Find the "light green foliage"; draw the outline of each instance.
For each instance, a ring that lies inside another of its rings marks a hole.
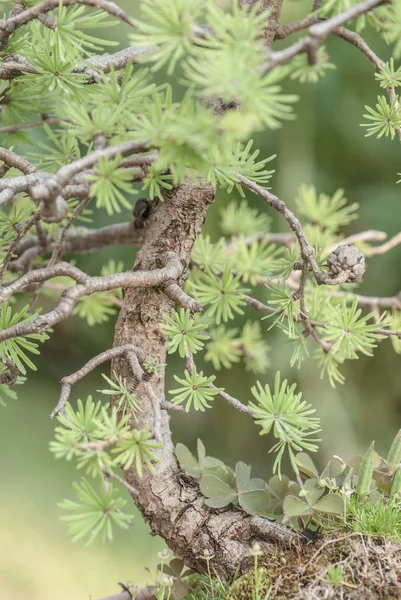
[[[294,264],[300,261],[300,254],[299,249],[295,246],[285,249],[284,253],[281,253],[274,262],[272,262],[267,272],[270,276],[276,276],[283,280],[287,280],[291,274],[294,268]]]
[[[157,169],[153,165],[148,169],[148,174],[144,177],[143,182],[143,191],[148,190],[150,200],[151,199],[157,198],[163,202],[162,190],[171,190],[173,187],[171,183],[170,183],[173,178],[173,176],[169,174],[164,174]]]
[[[124,71],[122,75],[112,67],[110,72],[106,76],[102,73],[102,83],[97,90],[96,93],[92,93],[91,98],[94,103],[98,105],[102,104],[112,109],[117,104],[122,112],[128,119],[131,114],[133,109],[142,105],[142,101],[157,89],[155,85],[150,79],[148,69],[136,69],[133,65],[129,63]]]
[[[285,324],[280,325],[280,326],[285,334],[288,335],[288,339],[285,344],[292,344],[293,350],[290,361],[291,366],[297,365],[298,370],[305,359],[309,358],[310,354],[309,352],[307,340],[301,327],[294,327],[292,334],[286,329]],[[319,351],[318,357],[320,357],[321,352]]]
[[[206,340],[210,337],[201,332],[208,326],[202,323],[196,323],[194,319],[190,317],[190,313],[189,309],[185,310],[182,308],[178,311],[173,309],[170,316],[164,314],[164,323],[161,324],[161,329],[164,334],[168,336],[168,352],[173,354],[178,348],[179,356],[184,357],[194,354],[203,348],[205,339]]]
[[[343,363],[343,359],[336,355],[332,352],[326,353],[322,353],[319,349],[316,353],[317,360],[319,365],[321,369],[321,378],[327,374],[330,384],[334,388],[336,385],[336,383],[343,384],[345,380],[345,378],[339,370],[339,366]]]
[[[213,99],[217,97],[227,103],[232,102],[240,103],[245,116],[250,115],[254,121],[253,126],[266,126],[273,129],[280,125],[280,120],[292,118],[292,103],[298,98],[294,95],[283,95],[279,84],[288,72],[286,68],[278,68],[265,75],[260,75],[265,58],[257,39],[263,36],[263,15],[258,15],[255,7],[245,15],[245,9],[239,9],[237,3],[233,1],[231,13],[226,13],[213,3],[207,5],[207,24],[212,26],[215,35],[206,35],[205,44],[194,57],[190,57],[183,66],[189,83],[195,85],[199,90],[199,95]]]
[[[75,6],[68,8],[61,4],[58,11],[56,35],[52,45],[58,46],[61,54],[64,56],[74,54],[78,57],[85,54],[89,55],[93,52],[98,52],[102,51],[104,47],[110,47],[118,45],[116,41],[109,40],[86,33],[84,30],[107,29],[120,23],[118,20],[110,20],[104,12],[100,10],[90,11],[84,6]]]
[[[98,493],[90,485],[87,480],[82,479],[80,484],[73,484],[74,489],[80,501],[78,502],[67,500],[59,504],[60,508],[75,513],[72,515],[65,515],[60,518],[68,523],[73,543],[86,537],[86,545],[90,544],[93,540],[99,536],[102,540],[113,540],[113,525],[125,529],[129,526],[132,516],[121,512],[127,502],[118,496],[118,492],[111,483],[101,486]]]
[[[215,376],[204,376],[202,370],[198,373],[194,365],[191,372],[185,371],[185,378],[181,379],[175,375],[174,379],[182,386],[169,392],[173,396],[172,401],[176,404],[180,404],[185,402],[185,410],[188,412],[193,405],[194,410],[204,411],[205,409],[210,407],[209,402],[213,400],[216,395],[224,389],[210,386],[216,380]]]
[[[397,331],[401,329],[401,311],[393,310],[392,317],[392,321],[390,325],[390,327],[393,331]],[[395,336],[391,336],[391,341],[394,349],[397,354],[401,354],[401,341],[398,337],[394,335]]]
[[[239,142],[235,145],[226,147],[223,155],[218,148],[208,154],[208,163],[204,172],[206,179],[215,186],[219,186],[226,189],[230,194],[235,186],[240,195],[244,197],[244,193],[240,182],[237,175],[239,173],[248,178],[254,181],[263,187],[268,183],[274,171],[265,169],[266,164],[274,159],[275,155],[269,157],[258,161],[259,150],[252,151],[253,141],[251,140],[245,145]],[[227,123],[227,116],[223,117]]]
[[[36,48],[35,56],[32,59],[32,63],[37,72],[35,74],[27,73],[23,75],[23,78],[28,80],[27,85],[35,92],[43,94],[47,92],[61,91],[69,95],[74,93],[79,96],[81,87],[84,81],[84,77],[82,74],[72,73],[77,58],[77,54],[69,55],[56,43],[52,43],[52,34],[47,28],[41,28],[35,21],[31,25],[32,41]]]
[[[394,64],[394,60],[395,59],[391,58],[379,72],[375,73],[375,78],[379,83],[380,87],[387,89],[388,88],[395,88],[401,86],[401,67],[395,68]]]
[[[202,272],[195,282],[191,283],[190,290],[193,295],[201,305],[209,305],[206,315],[213,316],[218,326],[222,321],[225,322],[234,318],[234,313],[243,314],[242,306],[246,304],[242,298],[242,294],[247,291],[240,284],[240,276],[234,276],[229,265],[227,265],[221,277],[216,277],[208,268],[206,272]]]
[[[306,54],[298,55],[293,61],[291,67],[292,67],[291,80],[298,80],[302,83],[316,83],[327,73],[325,72],[336,68],[335,65],[329,62],[329,57],[323,45],[317,50],[316,63],[311,65],[308,61],[308,57]]]
[[[96,420],[99,416],[101,408],[101,402],[94,402],[91,396],[89,395],[85,404],[79,398],[77,402],[77,410],[74,410],[72,406],[68,403],[66,407],[66,415],[62,414],[58,416],[58,422],[62,425],[56,429],[57,436],[71,435],[75,444],[84,443],[94,441],[97,437],[97,424]]]
[[[224,270],[226,249],[226,244],[222,238],[215,244],[212,243],[209,235],[200,234],[195,242],[192,253],[192,258],[195,263],[204,269],[208,269],[213,273],[217,274],[222,272]]]
[[[232,201],[220,210],[221,228],[224,235],[229,236],[239,235],[250,236],[265,235],[269,232],[271,220],[268,215],[250,207],[245,199],[240,201]]]
[[[98,162],[93,175],[87,175],[86,178],[93,182],[91,186],[91,196],[96,198],[96,207],[105,209],[108,215],[121,212],[122,208],[132,208],[131,203],[127,201],[123,193],[131,194],[135,192],[132,187],[128,182],[132,179],[131,171],[118,168],[122,158],[118,156],[115,159],[101,158]]]
[[[367,113],[362,116],[370,122],[361,124],[362,126],[367,128],[367,133],[364,135],[367,137],[375,135],[379,138],[383,136],[395,138],[397,131],[401,126],[401,113],[399,107],[399,102],[397,97],[389,103],[385,96],[378,96],[376,106],[376,110],[368,106],[365,106]]]
[[[87,323],[91,327],[108,321],[112,315],[116,314],[119,305],[122,297],[122,293],[121,289],[116,289],[109,292],[100,292],[92,294],[88,296],[83,296],[79,301],[73,311],[73,314],[85,319]],[[125,269],[122,261],[116,263],[113,259],[104,264],[101,270],[101,275],[110,275],[121,272]]]
[[[108,321],[111,315],[115,314],[116,309],[110,301],[110,296],[106,291],[88,296],[83,296],[75,308],[72,314],[77,315],[81,318],[86,320],[89,326],[92,326],[103,323]]]
[[[390,323],[384,312],[378,322],[372,323],[367,322],[374,316],[373,313],[366,315],[362,315],[362,311],[358,306],[357,298],[355,296],[350,307],[348,306],[346,300],[342,300],[341,304],[332,307],[329,311],[329,321],[325,327],[324,334],[325,339],[333,343],[332,352],[337,354],[342,358],[357,358],[357,352],[361,352],[366,355],[372,356],[372,351],[376,346],[377,341],[384,338],[381,334],[375,333],[375,330]]]
[[[66,416],[59,414],[58,419],[61,426],[56,427],[56,440],[50,443],[50,448],[57,458],[77,459],[87,468],[87,472],[93,476],[101,475],[102,469],[107,468],[110,472],[117,464],[129,468],[134,461],[139,477],[143,474],[142,462],[153,472],[152,461],[158,462],[158,458],[154,451],[160,447],[159,443],[151,440],[151,435],[147,429],[140,430],[132,429],[128,426],[129,415],[121,417],[117,420],[117,410],[115,406],[110,413],[102,407],[100,402],[94,403],[90,395],[85,404],[78,399],[78,411],[74,410],[69,403],[66,408]],[[108,452],[109,447],[116,456],[112,457]]]
[[[45,123],[44,128],[48,142],[38,141],[36,146],[41,151],[31,151],[29,155],[30,159],[35,161],[42,169],[54,173],[72,159],[77,159],[81,157],[80,147],[76,137],[69,134],[69,132],[53,130]]]
[[[143,46],[156,45],[161,46],[152,53],[151,60],[155,63],[154,70],[159,69],[168,63],[168,74],[172,73],[178,61],[193,51],[193,44],[194,36],[193,27],[204,10],[204,5],[196,0],[179,0],[172,2],[145,0],[141,2],[142,20],[132,20],[139,31],[131,36],[131,40],[134,45]]]
[[[265,275],[272,267],[281,251],[273,244],[269,243],[267,239],[259,242],[256,238],[249,244],[243,238],[239,238],[236,242],[232,250],[229,255],[234,270],[241,278],[244,283],[249,283],[254,286],[258,284],[263,279]]]
[[[11,360],[18,368],[22,374],[26,374],[26,367],[36,371],[36,368],[28,354],[38,355],[40,352],[38,348],[39,344],[36,342],[43,342],[48,339],[48,335],[44,333],[32,333],[25,336],[18,336],[4,341],[0,343],[0,354],[4,360]],[[20,311],[13,313],[12,308],[6,302],[1,306],[0,317],[0,331],[17,325],[31,322],[38,314],[28,314],[28,306],[23,307]]]
[[[294,299],[292,292],[283,281],[278,281],[276,285],[275,283],[265,284],[270,293],[271,297],[268,303],[270,305],[275,309],[274,313],[263,318],[269,318],[273,317],[274,321],[272,326],[285,322],[285,326],[288,332],[289,337],[293,337],[295,329],[295,325],[296,319],[299,314],[299,301]]]
[[[272,431],[278,441],[271,450],[277,453],[272,472],[281,471],[281,461],[285,450],[287,449],[294,471],[299,472],[295,460],[295,452],[303,450],[316,451],[318,439],[310,437],[316,435],[320,430],[320,419],[312,416],[317,411],[301,399],[303,393],[295,394],[296,383],[289,387],[286,379],[281,383],[279,371],[275,378],[273,392],[267,384],[264,388],[258,381],[251,391],[258,404],[252,403],[248,406],[253,410],[256,423],[261,426],[261,435],[266,434]]]
[[[101,375],[109,385],[109,389],[96,390],[101,393],[113,397],[118,396],[118,398],[113,398],[118,410],[121,410],[123,415],[127,413],[137,419],[137,413],[140,409],[139,403],[134,393],[128,389],[126,380],[115,373],[113,373],[114,380],[111,379],[104,374]]]
[[[152,462],[159,462],[160,459],[154,451],[158,449],[163,445],[159,442],[152,441],[152,435],[148,427],[142,430],[131,429],[124,437],[117,441],[116,448],[112,451],[118,454],[118,458],[119,462],[124,469],[129,469],[134,462],[139,477],[143,477],[143,467],[142,462],[154,476],[156,472]]]
[[[357,218],[358,203],[347,204],[347,200],[344,196],[344,190],[340,189],[335,192],[332,197],[324,193],[318,194],[316,188],[312,185],[303,184],[299,189],[295,202],[297,210],[297,214],[302,217],[308,222],[319,225],[319,227],[328,229],[334,232]]]
[[[244,326],[241,335],[238,337],[238,329],[228,329],[222,325],[210,330],[210,340],[207,344],[207,350],[205,354],[205,360],[212,362],[213,366],[217,371],[223,368],[227,369],[231,368],[234,363],[238,363],[242,356],[246,370],[256,373],[264,372],[269,365],[269,347],[263,336],[259,321],[247,321]]]
[[[214,369],[219,370],[222,368],[228,369],[235,363],[239,362],[242,354],[241,349],[241,340],[237,337],[238,329],[227,329],[223,324],[210,331],[210,341],[207,347],[207,351],[205,355],[205,360],[211,362]]]
[[[399,59],[401,56],[401,4],[400,0],[394,0],[391,4],[381,7],[380,11],[378,11],[378,16],[375,16],[374,21],[375,25],[381,30],[383,38],[388,44],[395,44],[392,51],[394,59]]]
[[[251,371],[255,373],[262,373],[270,366],[269,353],[269,346],[263,337],[260,323],[257,321],[247,321],[243,327],[241,339],[241,345],[244,355],[245,367],[247,371]]]
[[[110,411],[89,396],[85,403],[78,399],[76,411],[68,402],[65,415],[61,414],[57,417],[59,424],[55,430],[55,438],[49,446],[56,458],[75,460],[78,469],[84,469],[89,476],[100,479],[100,491],[98,495],[86,480],[82,480],[82,485],[75,484],[74,487],[81,501],[77,503],[66,501],[60,504],[63,509],[75,511],[77,515],[61,517],[71,523],[70,530],[74,540],[85,537],[88,543],[99,535],[104,539],[112,539],[112,525],[124,527],[130,519],[120,511],[126,502],[118,497],[118,492],[107,479],[114,474],[116,468],[121,467],[127,469],[133,465],[139,477],[143,476],[144,466],[154,475],[154,463],[160,461],[156,451],[162,445],[154,439],[148,428],[140,430],[131,428],[129,424],[131,412],[125,416],[121,415],[122,401]],[[111,385],[121,389],[103,390],[112,396],[121,392],[124,386],[121,381],[113,382],[106,378]],[[133,403],[135,398],[131,395],[129,402]],[[115,517],[114,510],[121,516]],[[99,514],[104,511],[104,518]],[[128,403],[127,396],[124,401]]]

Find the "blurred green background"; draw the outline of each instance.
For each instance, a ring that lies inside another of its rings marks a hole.
[[[162,541],[149,535],[149,530],[137,514],[132,530],[117,534],[113,545],[94,544],[86,548],[81,544],[71,544],[56,503],[66,497],[73,497],[71,482],[78,478],[73,466],[55,460],[47,451],[55,425],[46,418],[58,399],[60,377],[76,370],[92,357],[112,345],[113,321],[105,326],[89,328],[76,318],[56,327],[50,340],[44,345],[36,373],[30,373],[27,384],[19,392],[19,399],[0,412],[1,463],[0,468],[1,501],[0,522],[0,598],[6,600],[73,600],[95,598],[117,591],[117,581],[144,583],[152,579]],[[273,191],[291,204],[298,185],[303,182],[314,183],[319,190],[330,194],[340,187],[344,188],[349,201],[360,203],[360,219],[352,226],[352,232],[373,228],[386,231],[389,237],[400,231],[401,217],[400,187],[396,186],[397,172],[401,171],[400,145],[396,142],[364,138],[364,131],[360,126],[365,104],[374,105],[378,91],[371,65],[355,48],[338,39],[330,39],[327,46],[336,68],[314,86],[288,82],[285,87],[301,96],[296,108],[297,120],[286,123],[277,133],[268,131],[255,137],[262,155],[279,154],[274,164],[276,171],[272,184]],[[262,383],[272,382],[277,369],[292,381],[296,381],[306,400],[316,407],[322,420],[324,442],[318,459],[321,465],[334,453],[345,457],[363,450],[375,438],[377,451],[384,453],[401,425],[401,358],[394,353],[388,340],[381,343],[373,358],[363,358],[345,365],[346,384],[333,390],[326,379],[321,381],[314,362],[310,361],[299,371],[289,367],[290,349],[280,331],[265,332],[271,346],[271,366],[260,379]],[[181,441],[193,448],[197,437],[202,437],[209,453],[231,464],[241,459],[252,464],[255,475],[269,478],[272,458],[266,453],[271,441],[261,436],[251,421],[216,400],[212,409],[203,414],[173,415],[174,442]],[[392,295],[401,289],[401,246],[385,255],[371,258],[360,293],[376,295]],[[77,265],[92,274],[98,273],[102,264],[109,258],[124,260],[126,269],[134,262],[134,249],[115,248],[78,258]],[[247,403],[254,377],[238,366],[219,374],[218,383]],[[206,221],[205,230],[216,240],[219,234],[219,210],[227,201],[226,195],[219,193]],[[284,0],[282,24],[305,15],[310,7],[306,3]],[[101,374],[96,373],[74,389],[72,401],[101,387]],[[374,35],[367,39],[383,59],[389,58],[389,49]],[[122,26],[106,32],[125,45],[127,28]],[[137,2],[120,0],[119,4],[131,13],[137,10]],[[183,364],[172,358],[169,362],[169,377],[174,370],[182,371]],[[285,224],[273,214],[275,231],[286,231]],[[267,209],[261,200],[250,196],[249,201],[261,211]],[[104,213],[96,218],[96,227],[111,222]],[[249,312],[246,317],[258,318],[256,314]],[[205,371],[213,372],[209,363]]]

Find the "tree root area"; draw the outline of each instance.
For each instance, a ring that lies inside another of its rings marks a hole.
[[[269,562],[263,565],[266,576],[266,583],[271,589],[270,595],[261,594],[261,598],[265,597],[274,600],[378,600],[401,599],[401,545],[389,541],[367,538],[357,533],[342,536],[338,532],[325,536],[321,541],[308,545],[300,552],[278,552],[269,558]],[[227,593],[226,600],[250,600],[255,597],[253,570],[233,583]]]

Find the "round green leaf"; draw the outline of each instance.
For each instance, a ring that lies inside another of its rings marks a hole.
[[[241,493],[239,496],[239,503],[242,509],[246,512],[251,515],[257,515],[264,516],[273,514],[274,507],[272,504],[272,499],[268,492],[264,490],[256,490],[245,493]]]
[[[294,496],[286,496],[284,500],[283,507],[284,512],[286,516],[290,518],[295,517],[307,515],[311,515],[312,511],[310,507],[304,502],[300,499]]]
[[[313,509],[315,511],[321,512],[329,514],[343,514],[344,510],[344,501],[343,497],[337,494],[328,494],[321,498],[314,504]]]
[[[318,472],[311,458],[307,453],[303,452],[299,452],[296,456],[296,463],[301,473],[309,477],[318,477]]]
[[[232,499],[236,498],[237,494],[236,490],[220,479],[214,475],[204,474],[200,481],[200,489],[203,495],[208,498],[212,498],[227,497]]]
[[[202,471],[198,462],[196,459],[186,446],[180,443],[176,444],[176,455],[182,469],[189,475],[197,479],[201,478]]]

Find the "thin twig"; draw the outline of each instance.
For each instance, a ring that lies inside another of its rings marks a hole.
[[[329,19],[312,23],[308,29],[308,35],[283,50],[275,51],[267,50],[267,61],[264,71],[266,72],[302,53],[309,53],[317,50],[319,46],[323,43],[327,36],[346,23],[355,19],[359,16],[387,2],[387,0],[365,0],[345,11],[334,16]]]
[[[76,227],[73,232],[67,233],[62,246],[62,254],[79,254],[89,252],[93,252],[110,246],[127,245],[140,245],[143,234],[143,230],[135,228],[135,219],[128,223],[122,223],[110,225],[99,229],[92,229],[84,227]],[[20,244],[17,251],[21,259],[26,251],[38,247],[38,253],[43,250],[42,240],[38,237],[32,236],[24,239]],[[56,242],[50,241],[46,248],[51,251],[54,249]],[[18,270],[19,264],[11,265],[13,271]],[[21,268],[24,266],[21,261]]]
[[[47,264],[47,268],[53,267],[57,262],[61,256],[63,244],[68,231],[78,217],[85,209],[89,202],[90,202],[91,198],[87,198],[77,205],[72,214],[63,228],[57,241],[54,246],[52,254]],[[37,288],[31,298],[29,304],[29,311],[31,312],[34,305],[40,294],[42,287],[43,289],[44,282],[43,282],[37,286]]]
[[[183,291],[181,287],[175,282],[168,282],[162,286],[163,291],[168,297],[181,306],[186,309],[188,309],[193,313],[199,313],[203,311],[202,306],[195,300]]]
[[[63,378],[60,383],[61,383],[62,388],[59,400],[55,408],[48,418],[52,419],[64,410],[65,406],[67,403],[71,392],[72,386],[89,374],[92,371],[103,363],[123,355],[128,356],[133,353],[137,354],[137,348],[132,343],[107,350],[88,361],[82,368],[70,375]]]
[[[394,236],[384,244],[370,248],[368,250],[366,253],[368,256],[381,255],[387,252],[397,246],[401,244],[401,232]]]
[[[36,212],[26,223],[24,226],[19,228],[17,235],[15,239],[9,248],[1,264],[0,269],[0,288],[2,283],[3,278],[8,265],[12,257],[20,242],[32,227],[33,225],[37,223],[40,218],[40,213]]]
[[[133,497],[139,496],[138,495],[138,491],[131,485],[121,477],[119,475],[112,471],[106,470],[108,469],[103,469],[104,474],[105,474],[109,477],[113,478],[123,485],[130,493]]]
[[[229,403],[232,407],[239,411],[252,417],[254,416],[254,412],[247,406],[237,399],[226,392],[222,391],[223,392],[219,392],[219,396],[224,400]],[[212,385],[209,387],[216,388],[216,386]]]
[[[47,118],[32,122],[15,124],[6,126],[0,127],[0,134],[13,133],[20,130],[25,129],[33,128],[42,126],[46,124],[50,125],[54,124],[58,124],[65,120],[58,118]]]

